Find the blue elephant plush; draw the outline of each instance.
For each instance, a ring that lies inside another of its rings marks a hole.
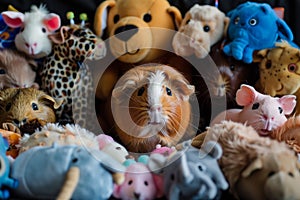
[[[280,42],[281,40],[285,40],[294,46],[298,46],[292,42],[293,38],[293,34],[291,30],[284,20],[283,20],[277,16],[275,11],[271,7],[269,4],[263,3],[249,2],[241,4],[237,7],[229,12],[228,12],[227,16],[230,17],[230,22],[228,26],[227,35],[229,43],[224,46],[223,50],[225,54],[229,56],[233,56],[235,59],[244,61],[246,63],[251,63],[253,59],[253,54],[254,50],[259,50],[274,47],[276,42]]]

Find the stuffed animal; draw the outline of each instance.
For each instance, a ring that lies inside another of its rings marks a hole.
[[[113,183],[112,172],[125,170],[125,168],[111,157],[97,149],[89,149],[85,147],[74,145],[61,146],[54,144],[53,146],[47,147],[43,147],[39,146],[31,148],[18,156],[13,163],[11,176],[19,181],[20,185],[14,191],[14,195],[17,197],[32,199],[98,199],[103,200],[109,198],[113,192]]]
[[[163,195],[163,185],[162,176],[152,173],[147,166],[143,163],[135,162],[128,166],[125,172],[125,179],[123,183],[119,185],[115,184],[114,189],[113,196],[120,199],[124,200],[141,199],[146,199],[150,200],[162,197]]]
[[[18,187],[18,181],[15,179],[10,177],[11,165],[6,155],[6,151],[8,148],[9,147],[7,141],[0,135],[0,159],[1,166],[0,185],[0,199],[8,199],[10,196],[10,189],[14,189]]]
[[[276,97],[272,97],[269,95],[262,94],[256,91],[253,87],[248,85],[242,84],[240,88],[236,94],[236,100],[238,105],[244,107],[241,109],[238,108],[234,109],[229,109],[221,113],[212,120],[210,126],[219,123],[223,120],[230,120],[236,122],[245,123],[253,127],[257,131],[259,135],[264,136],[268,135],[271,131],[283,125],[287,120],[286,116],[292,113],[294,108],[296,104],[296,97],[293,95],[286,95],[280,98]]]
[[[274,47],[275,43],[282,40],[286,40],[292,43],[293,37],[292,31],[284,21],[277,16],[275,12],[271,7],[271,6],[265,3],[247,2],[240,5],[234,9],[228,12],[227,16],[230,17],[230,22],[228,28],[227,35],[229,43],[225,45],[223,50],[227,56],[233,56],[236,60],[241,60],[246,63],[251,63],[253,59],[253,51],[268,48]]]
[[[4,49],[0,51],[0,89],[9,88],[23,88],[32,87],[38,89],[39,85],[36,81],[36,76],[37,64],[35,61],[24,54],[12,49]]]
[[[186,14],[179,28],[179,30],[174,36],[172,43],[173,48],[176,54],[186,57],[195,54],[199,58],[203,58],[207,56],[210,51],[211,46],[222,39],[227,30],[227,26],[229,22],[229,18],[225,16],[225,14],[217,8],[213,6],[207,5],[203,5],[195,4]]]
[[[106,53],[106,48],[102,39],[98,37],[87,27],[75,24],[72,24],[68,26],[62,26],[59,32],[48,37],[54,42],[52,52],[45,58],[43,67],[41,70],[41,88],[50,95],[55,98],[64,100],[61,107],[56,112],[59,121],[66,123],[72,123],[74,122],[85,128],[92,130],[95,124],[96,114],[94,118],[92,114],[94,110],[93,105],[94,89],[92,76],[88,65],[83,62],[89,59],[94,59],[95,60],[103,58]]]
[[[55,110],[61,105],[61,102],[48,95],[44,92],[40,90],[33,88],[9,88],[0,90],[0,126],[5,129],[13,131],[19,133],[24,133],[23,129],[26,129],[26,126],[35,126],[30,130],[33,130],[50,122],[56,122]]]
[[[222,172],[219,167],[217,160],[222,156],[222,150],[220,145],[213,142],[207,144],[204,148],[200,150],[190,145],[190,141],[186,141],[183,149],[163,159],[158,159],[159,157],[155,154],[151,155],[149,162],[155,160],[158,165],[150,165],[155,170],[163,174],[164,188],[164,193],[167,199],[216,199],[220,198],[221,190],[225,190],[228,188],[228,184],[225,179]]]
[[[18,33],[19,33],[20,29],[21,28],[12,28],[8,26],[7,25],[4,20],[1,14],[0,16],[0,49],[11,48],[13,48],[15,44],[15,38]]]
[[[121,62],[112,63],[102,75],[98,83],[97,96],[100,99],[107,99],[109,96],[115,84],[122,74],[123,74],[135,64],[141,64],[151,62],[165,56],[168,52],[172,50],[172,46],[171,46],[173,35],[181,22],[182,18],[180,11],[175,7],[170,5],[167,0],[104,0],[98,7],[95,14],[94,25],[94,29],[97,35],[107,39],[113,59],[117,59]],[[109,64],[105,63],[103,64],[107,66]],[[184,66],[180,67],[184,70]]]
[[[12,158],[16,158],[18,156],[19,152],[19,147],[18,147],[20,139],[21,139],[21,135],[18,133],[14,133],[16,132],[9,131],[2,129],[0,129],[0,133],[2,137],[6,140],[7,140],[8,144],[8,149],[6,151],[6,155],[12,157]]]
[[[59,145],[77,145],[86,147],[94,149],[99,149],[95,134],[81,127],[77,124],[67,124],[63,126],[56,123],[48,123],[39,129],[35,131],[32,135],[25,134],[20,140],[18,147],[19,147],[19,153],[22,153],[27,150],[36,146],[51,146],[55,143]]]
[[[4,21],[10,27],[15,28],[19,28],[23,29],[16,35],[15,40],[15,45],[18,50],[21,51],[34,58],[40,58],[44,57],[50,53],[52,48],[52,43],[48,36],[60,28],[61,23],[60,16],[54,13],[49,13],[44,5],[40,5],[39,8],[33,4],[31,7],[31,11],[23,13],[14,11],[5,11],[1,13]]]
[[[300,98],[300,81],[299,68],[300,60],[299,62],[300,54],[300,50],[292,46],[286,42],[282,42],[280,43],[276,43],[276,47],[259,51],[255,54],[254,58],[254,62],[258,62],[259,66],[259,70],[260,78],[256,85],[257,90],[263,93],[273,96],[280,96],[284,95],[293,94],[298,98]],[[300,114],[300,105],[298,100],[294,113],[297,115]]]
[[[152,152],[157,144],[170,147],[176,145],[182,138],[192,138],[195,132],[193,123],[198,121],[193,119],[192,110],[195,105],[191,103],[190,98],[194,92],[194,86],[189,84],[182,74],[173,68],[169,66],[157,64],[150,64],[134,67],[121,77],[112,93],[111,108],[113,118],[111,127],[115,127],[115,133],[128,151],[139,152]]]
[[[300,183],[300,175],[299,171],[300,167],[298,159],[294,152],[283,142],[281,142],[265,137],[260,137],[253,127],[241,123],[229,121],[225,121],[219,124],[216,124],[209,128],[208,127],[205,142],[201,144],[204,145],[209,142],[215,141],[219,143],[223,149],[223,153],[219,161],[220,167],[230,186],[230,192],[238,199],[254,199],[258,200],[273,199],[284,200],[300,198],[300,192],[298,186]],[[194,139],[192,144],[197,144],[197,137]],[[201,147],[198,142],[197,147]]]

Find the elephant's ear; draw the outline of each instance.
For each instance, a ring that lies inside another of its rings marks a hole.
[[[287,24],[286,25],[285,21],[279,18],[276,20],[276,24],[278,28],[278,33],[280,38],[288,41],[292,41],[294,38],[293,39],[293,34],[291,30]]]
[[[209,154],[212,157],[216,159],[217,159],[221,158],[223,151],[222,153],[222,149],[220,145],[220,144],[216,143],[218,142],[212,141],[207,141],[209,142],[205,143],[202,150]]]

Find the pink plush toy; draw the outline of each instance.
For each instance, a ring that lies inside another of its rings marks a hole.
[[[60,16],[56,14],[52,13],[48,13],[47,9],[42,5],[38,8],[37,6],[33,5],[30,12],[23,13],[14,11],[6,11],[1,13],[3,18],[5,22],[8,26],[13,28],[17,28],[21,27],[21,31],[16,35],[15,39],[15,43],[17,50],[21,51],[34,58],[41,58],[51,53],[52,47],[52,41],[47,36],[60,28],[61,23]]]
[[[123,200],[141,199],[145,200],[145,199],[149,200],[159,198],[163,196],[163,184],[162,177],[158,175],[152,173],[145,164],[137,162],[132,164],[126,169],[125,174],[125,181],[120,185],[115,184],[113,194],[114,198],[119,198]]]
[[[236,94],[236,100],[237,104],[245,107],[242,109],[230,109],[225,111],[221,113],[211,122],[210,126],[219,123],[224,120],[232,120],[230,121],[245,123],[253,127],[261,136],[265,136],[269,134],[273,130],[281,126],[285,123],[287,119],[285,115],[291,114],[296,104],[296,96],[292,95],[285,95],[280,98],[262,94],[256,91],[253,87],[243,84],[242,84],[240,88]]]

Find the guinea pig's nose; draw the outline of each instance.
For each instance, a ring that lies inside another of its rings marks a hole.
[[[157,111],[160,112],[162,107],[159,105],[155,105],[151,106],[150,110],[153,112]]]
[[[127,41],[134,35],[138,32],[138,27],[134,25],[126,25],[124,26],[118,27],[115,31],[114,33],[117,38],[123,41]]]

